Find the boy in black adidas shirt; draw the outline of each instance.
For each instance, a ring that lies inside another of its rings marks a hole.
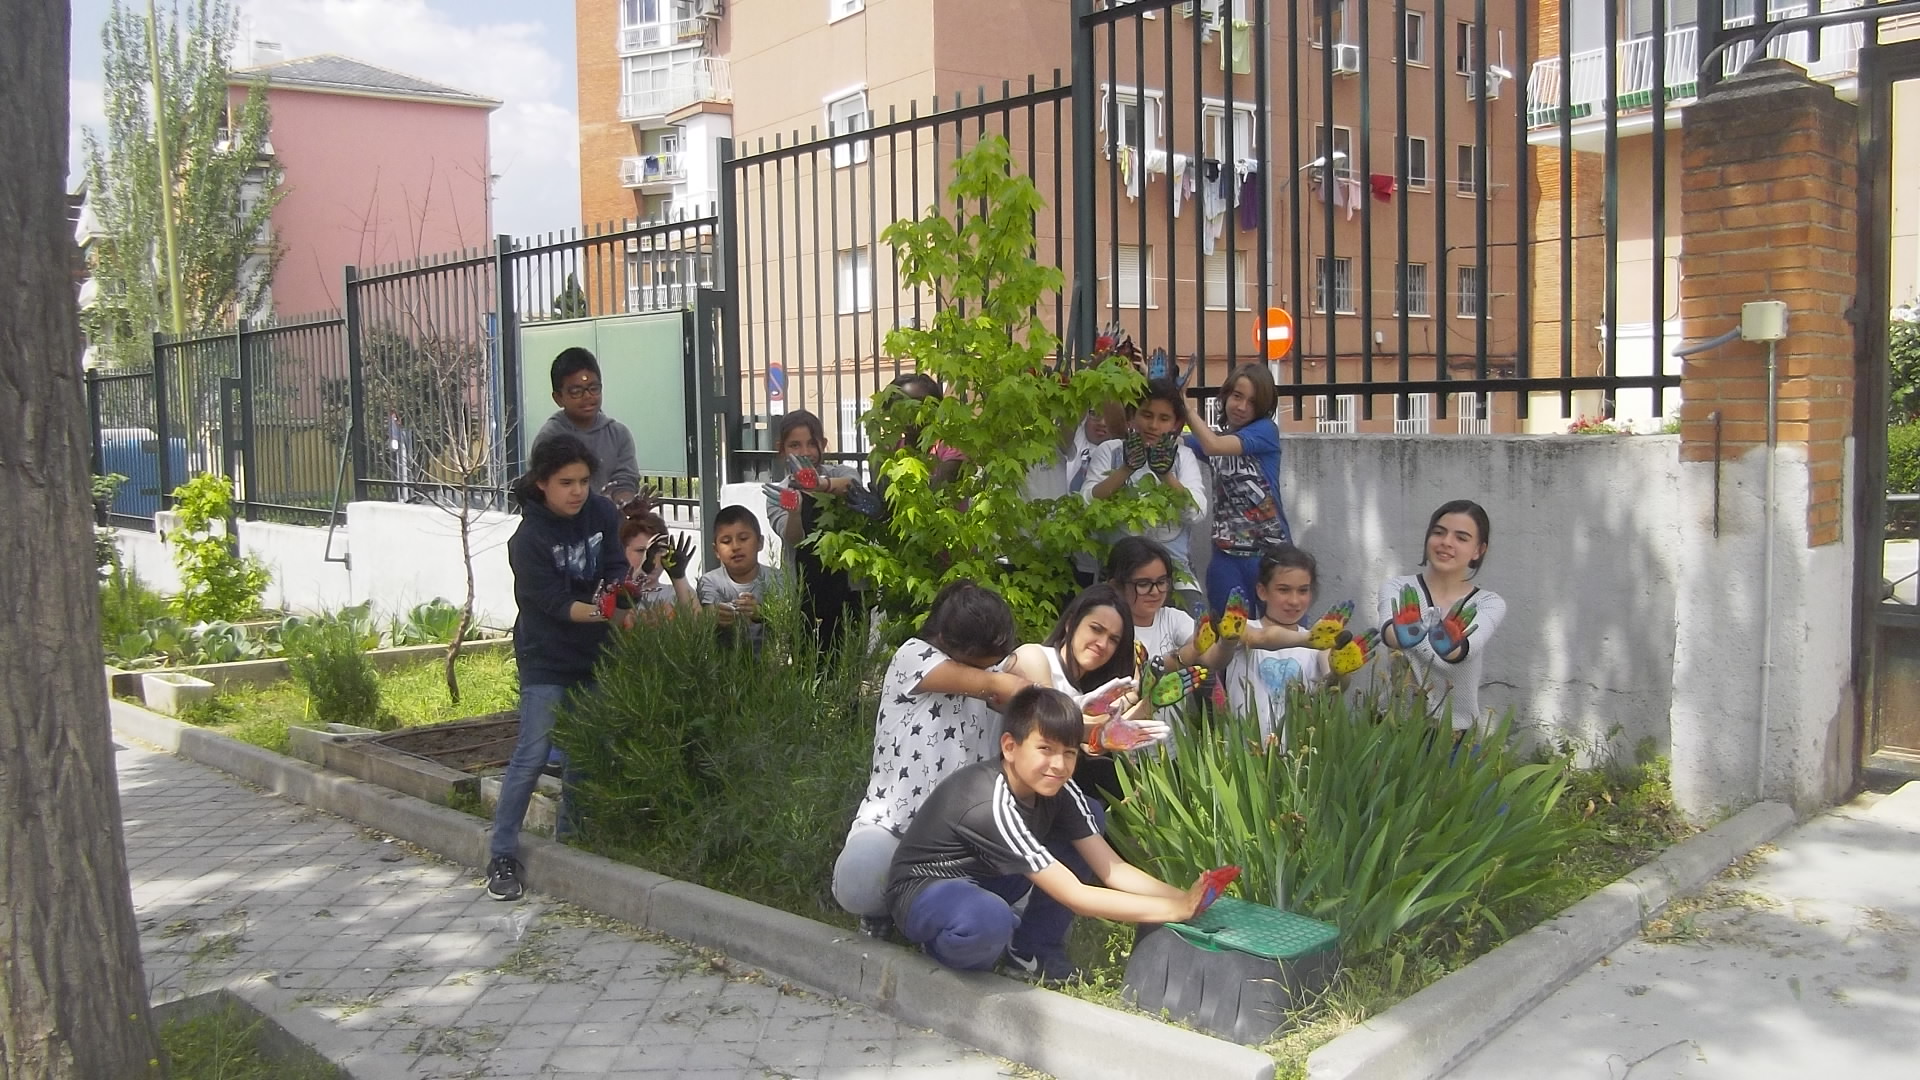
[[[1071,780],[1083,731],[1083,718],[1070,696],[1037,685],[1015,694],[1004,711],[999,760],[968,765],[941,782],[923,804],[898,845],[889,874],[887,900],[899,931],[945,965],[964,970],[989,970],[1004,955],[1015,972],[1054,980],[1067,977],[1065,942],[1075,913],[1119,922],[1164,923],[1191,919],[1200,904],[1204,883],[1183,892],[1123,862],[1099,834],[1097,817],[1087,798]],[[1107,888],[1086,885],[1050,851],[1069,844]],[[1030,900],[1024,920],[1011,906],[1035,887],[1043,893]]]

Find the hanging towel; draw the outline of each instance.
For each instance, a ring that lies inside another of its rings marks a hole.
[[[1251,70],[1251,44],[1252,40],[1251,25],[1250,21],[1235,19],[1224,31],[1221,54],[1221,67],[1223,71],[1231,67],[1233,74],[1249,74]]]
[[[1375,173],[1370,176],[1370,185],[1374,198],[1382,202],[1390,201],[1396,190],[1396,182],[1394,176],[1390,174]]]
[[[1346,219],[1351,221],[1364,200],[1362,183],[1356,178],[1347,178],[1335,178],[1338,189],[1336,193],[1336,205],[1344,205],[1346,210]],[[1340,199],[1344,195],[1344,204]]]
[[[1257,168],[1248,172],[1241,181],[1238,196],[1238,215],[1239,225],[1242,231],[1253,231],[1259,227],[1261,212],[1258,187],[1259,179]]]

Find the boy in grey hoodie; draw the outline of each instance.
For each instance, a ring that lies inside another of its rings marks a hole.
[[[588,349],[573,347],[563,350],[554,360],[550,371],[554,403],[561,408],[546,421],[534,436],[534,446],[557,434],[570,434],[581,440],[599,463],[589,480],[591,491],[604,494],[621,507],[639,491],[638,466],[633,438],[627,427],[601,412],[602,374],[596,358]]]

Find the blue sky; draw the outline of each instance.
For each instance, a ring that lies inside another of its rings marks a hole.
[[[573,5],[557,0],[237,0],[244,38],[277,41],[288,58],[329,51],[505,101],[491,119],[491,145],[496,185],[495,230],[520,235],[578,225],[578,168]],[[79,175],[79,127],[101,124],[101,29],[110,0],[73,0],[71,168],[76,182]],[[247,62],[244,42],[237,63]]]

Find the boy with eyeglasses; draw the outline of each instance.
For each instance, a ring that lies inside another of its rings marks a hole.
[[[589,481],[591,491],[604,494],[618,506],[623,506],[639,492],[639,472],[633,438],[628,428],[601,410],[603,388],[601,370],[592,351],[573,346],[560,352],[551,365],[552,398],[561,411],[554,413],[535,434],[534,446],[558,434],[569,434],[581,440],[599,463]]]

